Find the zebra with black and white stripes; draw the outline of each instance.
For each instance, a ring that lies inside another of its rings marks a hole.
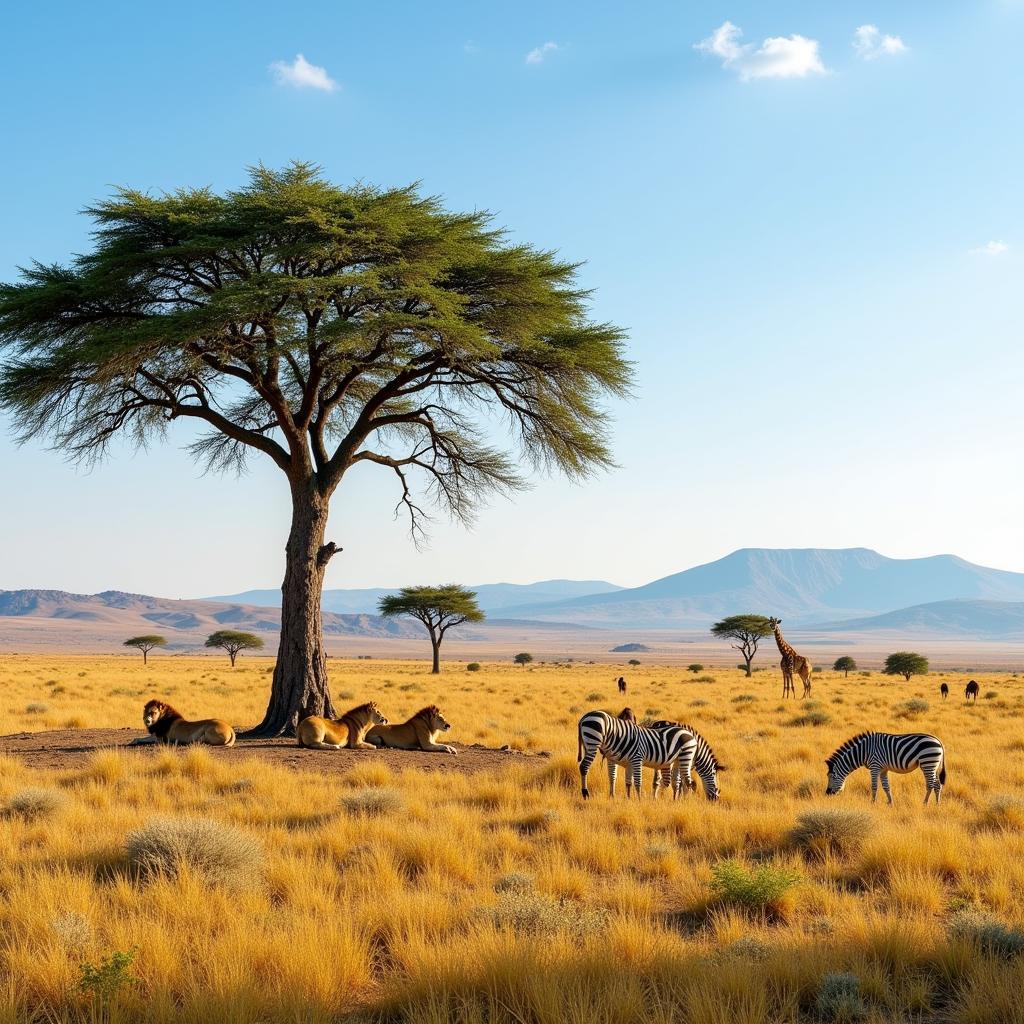
[[[614,767],[620,763],[627,767],[627,799],[635,789],[638,799],[641,794],[642,772],[645,765],[658,771],[664,767],[674,771],[681,760],[687,766],[681,769],[685,775],[690,772],[697,745],[692,733],[679,727],[654,729],[595,710],[586,713],[580,718],[578,726],[578,757],[583,799],[590,796],[587,782],[589,771],[599,752],[608,759],[610,783],[614,784]]]
[[[684,783],[688,789],[696,789],[690,769],[701,779],[706,799],[710,801],[718,801],[720,794],[718,779],[718,772],[726,770],[726,766],[719,763],[716,756],[710,746],[701,734],[689,724],[667,720],[659,720],[652,723],[652,728],[659,729],[676,727],[692,733],[696,744],[694,756],[690,764],[677,760],[674,773],[669,769],[663,769],[660,777],[655,775],[655,796],[657,792],[659,782],[667,788],[671,784],[674,797],[679,797]]]
[[[835,795],[843,790],[848,774],[861,767],[867,767],[871,775],[872,803],[876,800],[879,780],[891,806],[893,801],[888,778],[889,771],[904,774],[920,769],[926,780],[925,805],[934,791],[936,804],[940,802],[942,789],[946,781],[946,771],[944,749],[940,740],[931,734],[892,734],[876,732],[863,732],[844,742],[825,762],[828,768],[828,780],[826,795]]]

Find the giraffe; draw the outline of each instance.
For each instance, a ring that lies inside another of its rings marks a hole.
[[[793,647],[786,642],[780,630],[781,620],[773,617],[768,620],[774,633],[779,650],[782,655],[781,664],[784,684],[783,699],[788,695],[795,697],[795,686],[793,680],[794,671],[799,675],[803,683],[803,693],[801,699],[810,695],[811,691],[811,667],[807,659],[797,653]]]

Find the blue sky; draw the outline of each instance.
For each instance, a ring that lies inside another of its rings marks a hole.
[[[248,164],[314,160],[336,181],[421,182],[456,208],[489,208],[514,236],[582,261],[596,316],[627,326],[639,376],[636,400],[615,407],[617,470],[581,486],[540,478],[530,492],[486,508],[473,532],[438,520],[425,551],[410,545],[390,477],[366,468],[348,477],[333,503],[330,535],[347,549],[330,567],[328,587],[595,576],[633,585],[746,546],[871,546],[896,557],[950,551],[979,562],[1024,571],[1021,323],[1024,2],[669,3],[361,4],[337,1],[284,7],[262,3],[18,5],[6,13],[0,60],[7,159],[1,164],[0,279],[12,280],[19,262],[60,260],[88,245],[83,206],[118,183],[156,190],[208,183],[219,190],[240,184]],[[256,464],[245,478],[204,477],[174,444],[137,454],[124,449],[88,474],[40,446],[14,447],[3,424],[0,588],[126,589],[183,598],[280,582],[288,500],[277,470]]]

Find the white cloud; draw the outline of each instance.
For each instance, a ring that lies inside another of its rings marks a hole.
[[[1003,241],[995,240],[991,240],[984,245],[970,249],[969,253],[973,255],[979,255],[998,256],[1006,253],[1009,249],[1009,245]]]
[[[865,60],[872,60],[884,55],[895,56],[906,52],[908,48],[900,37],[881,33],[875,24],[865,24],[857,28],[854,33],[853,46],[858,56]]]
[[[546,58],[560,49],[557,43],[549,41],[531,50],[525,57],[525,62],[529,64],[538,64],[543,62]]]
[[[473,40],[467,40],[463,45],[463,51],[468,54],[473,55],[480,53],[480,48]]]
[[[270,65],[270,70],[278,84],[299,88],[310,88],[328,92],[332,92],[338,89],[338,83],[331,78],[325,68],[309,63],[302,54],[298,54],[293,62],[277,61]]]
[[[782,78],[805,77],[812,74],[824,74],[826,69],[821,60],[818,41],[796,34],[786,37],[768,37],[759,47],[738,42],[743,33],[738,26],[726,20],[711,36],[694,45],[697,50],[720,58],[724,67],[737,72],[742,80],[765,78]]]

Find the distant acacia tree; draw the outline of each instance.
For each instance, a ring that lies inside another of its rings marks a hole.
[[[744,660],[745,673],[748,678],[752,675],[751,664],[761,639],[772,634],[772,629],[767,617],[753,614],[745,614],[728,617],[715,623],[711,628],[711,634],[717,638],[733,641],[731,646],[740,652]]]
[[[380,614],[386,616],[409,615],[424,624],[430,637],[432,648],[432,673],[439,673],[439,657],[441,644],[447,631],[466,622],[480,622],[486,617],[476,602],[476,593],[462,586],[451,584],[433,587],[403,587],[398,594],[385,596],[378,601]]]
[[[638,659],[632,658],[634,659],[629,659],[628,664],[634,667],[641,665],[641,661]]]
[[[844,677],[848,677],[848,673],[857,669],[857,664],[854,658],[850,656],[842,656],[833,663],[833,671],[843,671]]]
[[[907,682],[914,675],[920,675],[927,674],[929,667],[929,662],[927,658],[915,652],[900,651],[889,655],[886,659],[882,674],[891,675],[902,675]]]
[[[167,641],[165,637],[161,635],[143,635],[130,638],[124,641],[123,645],[141,650],[143,654],[144,661],[144,665],[148,663],[148,653],[152,650],[158,647],[167,647]]]
[[[266,458],[285,476],[292,516],[285,552],[280,640],[267,711],[250,735],[271,736],[293,731],[300,712],[336,716],[328,687],[321,609],[324,575],[339,546],[325,540],[330,500],[351,469],[367,464],[393,475],[414,536],[423,537],[427,497],[461,522],[472,521],[484,496],[524,485],[519,459],[581,479],[611,464],[606,398],[629,394],[632,376],[619,327],[589,319],[589,294],[576,283],[576,265],[502,235],[485,212],[455,213],[413,188],[335,187],[311,164],[295,163],[279,171],[256,167],[245,187],[219,195],[204,187],[156,195],[126,188],[86,210],[95,221],[91,250],[63,265],[27,264],[18,283],[0,285],[0,402],[23,440],[49,435],[65,454],[86,461],[100,459],[118,435],[142,445],[185,423],[192,454],[210,469],[240,469],[253,454]],[[507,432],[491,428],[497,412]]]
[[[519,652],[514,657],[514,662],[519,665],[524,666],[530,663],[534,660],[532,654],[525,652]]]
[[[264,648],[264,640],[253,633],[231,630],[219,630],[210,635],[205,642],[206,648],[222,648],[229,654],[231,666],[235,666],[237,655],[244,650],[253,650]]]

